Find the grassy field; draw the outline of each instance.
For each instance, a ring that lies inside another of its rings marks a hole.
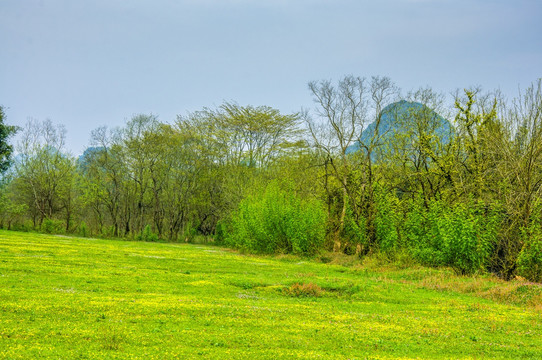
[[[490,277],[458,277],[445,270],[380,265],[376,260],[344,266],[291,257],[267,257],[245,256],[222,248],[196,245],[132,242],[75,238],[0,231],[0,359],[175,359],[201,358],[206,359],[389,359],[542,359],[542,291],[540,286],[519,281],[506,283]]]

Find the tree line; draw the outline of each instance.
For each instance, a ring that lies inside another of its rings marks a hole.
[[[456,92],[450,105],[447,97],[426,87],[403,95],[390,78],[345,76],[338,81],[313,81],[308,86],[316,105],[314,110],[285,115],[268,106],[242,106],[231,102],[178,117],[173,124],[161,122],[155,115],[137,114],[121,128],[98,128],[91,133],[91,146],[77,159],[65,151],[65,129],[48,121],[30,121],[22,130],[12,162],[7,138],[16,130],[0,121],[2,180],[0,195],[0,224],[3,228],[147,240],[190,241],[199,236],[246,251],[316,254],[325,249],[363,256],[375,252],[392,259],[405,256],[429,266],[448,266],[462,274],[489,271],[507,279],[520,275],[534,281],[542,281],[542,79],[521,92],[510,101],[498,93],[472,89]]]

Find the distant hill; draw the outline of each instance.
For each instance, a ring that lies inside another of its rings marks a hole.
[[[437,135],[443,143],[448,143],[454,131],[450,122],[428,107],[420,103],[402,100],[394,103],[387,106],[382,110],[379,131],[380,137],[380,142],[385,143],[393,138],[396,134],[405,133],[409,133],[412,127],[417,123],[416,119],[423,117],[426,121],[427,127],[426,131],[430,131]],[[376,126],[376,121],[366,127],[363,132],[360,141],[365,144],[370,143],[371,138],[374,134]],[[358,142],[347,148],[347,153],[353,153],[360,149],[360,142]]]
[[[77,163],[82,169],[86,169],[90,162],[93,156],[104,150],[104,147],[90,147],[86,148],[82,155],[80,155],[77,159]]]

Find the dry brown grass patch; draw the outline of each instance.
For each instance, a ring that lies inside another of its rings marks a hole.
[[[322,288],[316,284],[312,283],[307,283],[299,284],[301,283],[296,283],[283,290],[286,295],[296,297],[320,297],[323,292]]]

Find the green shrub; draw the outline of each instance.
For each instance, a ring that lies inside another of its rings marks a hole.
[[[227,231],[226,226],[226,222],[220,219],[217,223],[215,231],[215,235],[214,240],[216,244],[223,244],[225,241]]]
[[[41,231],[46,233],[49,234],[61,234],[65,233],[65,226],[64,222],[60,220],[50,219],[45,219],[42,224],[41,227]]]
[[[389,257],[394,257],[400,248],[400,229],[401,217],[398,209],[399,205],[399,201],[397,197],[387,192],[382,188],[377,186],[375,189],[375,196],[377,211],[375,221],[376,236],[378,249]]]
[[[33,222],[30,220],[26,220],[21,223],[17,223],[19,222],[13,224],[11,229],[15,231],[28,232],[34,231],[35,230]]]
[[[452,207],[438,201],[431,201],[425,212],[421,206],[414,207],[407,217],[405,228],[411,250],[415,258],[426,265],[437,266],[451,266],[458,274],[471,274],[485,268],[491,255],[492,248],[496,241],[499,224],[499,219],[496,212],[488,211],[482,203],[456,203]]]
[[[197,226],[190,221],[188,223],[184,225],[179,235],[178,240],[178,241],[183,242],[193,243],[198,235],[198,231]]]
[[[340,236],[345,243],[347,247],[345,250],[346,253],[351,255],[355,253],[358,245],[362,248],[366,248],[367,246],[366,222],[365,218],[356,219],[353,213],[349,204],[347,205],[344,222],[344,226]]]
[[[228,232],[225,237],[225,243],[230,246],[250,251],[266,253],[275,253],[316,254],[321,248],[324,242],[326,217],[320,202],[300,199],[293,190],[282,190],[278,183],[274,182],[267,186],[263,194],[248,197],[241,201],[236,212],[232,215]]]
[[[522,230],[522,236],[524,239],[524,244],[517,260],[517,264],[518,274],[531,281],[542,282],[542,230],[539,221],[541,220],[538,219],[531,221],[528,227]]]
[[[115,226],[113,225],[109,226],[105,226],[100,229],[100,234],[99,236],[103,238],[113,238],[115,233]]]
[[[436,261],[435,249],[437,248],[438,242],[433,243],[430,241],[435,239],[435,235],[426,233],[429,229],[427,217],[428,215],[427,209],[424,208],[422,202],[418,200],[410,200],[407,206],[409,210],[406,216],[402,229],[402,235],[405,239],[406,243],[406,247],[412,254],[414,258],[426,265],[435,266],[439,265]]]
[[[444,263],[450,266],[458,273],[463,274],[470,274],[485,268],[491,255],[492,248],[496,241],[499,223],[498,218],[495,214],[485,213],[483,204],[460,204],[455,205],[447,211],[446,215],[439,219],[438,225],[443,241],[442,251]]]
[[[82,237],[88,237],[89,235],[89,231],[87,226],[85,222],[81,222],[81,223],[78,227],[78,235]]]
[[[146,225],[142,232],[141,233],[138,237],[138,241],[139,240],[150,242],[154,242],[158,241],[158,235],[153,232],[150,225]]]

